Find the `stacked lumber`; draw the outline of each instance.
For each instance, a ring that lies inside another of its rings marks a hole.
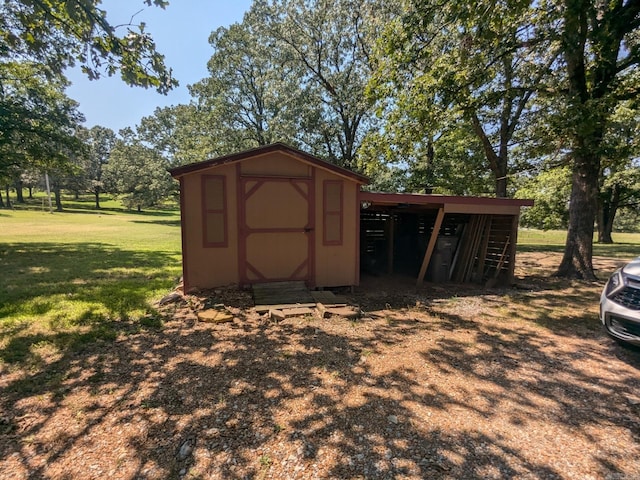
[[[459,248],[453,263],[452,281],[459,283],[466,283],[471,281],[474,274],[478,272],[477,265],[484,262],[484,258],[488,244],[486,240],[491,227],[491,215],[473,215],[464,230]]]

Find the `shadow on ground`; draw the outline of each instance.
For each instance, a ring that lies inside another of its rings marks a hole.
[[[517,323],[479,313],[499,308],[497,303],[472,315],[440,308],[445,296],[429,298],[417,292],[408,303],[400,300],[393,307],[378,296],[389,308],[377,316],[354,322],[344,320],[292,319],[278,324],[255,318],[217,326],[198,324],[187,317],[171,320],[162,328],[120,335],[116,342],[91,344],[80,352],[70,350],[35,371],[15,372],[0,383],[2,405],[0,434],[0,474],[16,474],[15,478],[260,478],[576,478],[639,474],[637,403],[630,402],[640,387],[640,353],[613,345],[597,329],[587,328],[584,338],[569,332],[577,320],[570,315],[542,325],[520,318]],[[624,454],[614,450],[620,439],[635,439]],[[567,300],[550,292],[545,301],[556,305]],[[535,299],[525,298],[520,305],[522,309]],[[517,298],[507,308],[518,311]],[[460,297],[463,305],[475,296]]]

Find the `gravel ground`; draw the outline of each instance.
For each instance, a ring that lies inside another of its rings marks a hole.
[[[80,351],[62,352],[34,344],[41,362],[28,366],[0,365],[0,478],[93,479],[197,479],[283,479],[306,478],[436,479],[509,478],[536,479],[640,479],[640,351],[619,346],[602,333],[596,316],[600,284],[561,281],[548,275],[559,257],[520,254],[519,287],[505,290],[426,285],[418,291],[407,279],[370,278],[349,298],[366,313],[361,320],[294,318],[275,323],[252,312],[248,295],[228,289],[215,294],[237,317],[232,323],[214,325],[197,322],[193,310],[207,299],[196,296],[166,310],[167,319],[161,328],[141,330],[125,323],[115,342],[92,343]],[[617,262],[599,258],[599,269],[609,272]]]

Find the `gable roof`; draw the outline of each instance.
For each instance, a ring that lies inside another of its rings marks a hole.
[[[336,174],[350,179],[360,184],[369,184],[368,178],[345,168],[336,165],[321,159],[317,157],[279,142],[237,153],[223,156],[170,169],[169,172],[174,178],[178,178],[184,175],[213,167],[237,162],[252,157],[275,152],[280,151],[301,161],[332,172]]]

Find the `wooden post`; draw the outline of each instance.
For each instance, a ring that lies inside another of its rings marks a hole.
[[[387,224],[388,233],[387,240],[387,274],[393,274],[394,254],[394,240],[395,224],[395,220],[393,214],[390,214]]]
[[[510,236],[511,240],[511,244],[509,252],[508,280],[508,284],[511,285],[515,284],[515,265],[516,261],[517,241],[518,235],[519,217],[519,213],[513,216],[512,223],[511,235]]]
[[[419,286],[423,283],[425,274],[435,247],[444,216],[444,207],[441,207],[439,210],[427,248],[425,254],[421,268],[418,277],[417,281],[416,286]]]
[[[47,194],[49,209],[49,213],[53,213],[52,207],[51,194],[49,179],[48,173],[49,172],[45,171],[45,181]]]

